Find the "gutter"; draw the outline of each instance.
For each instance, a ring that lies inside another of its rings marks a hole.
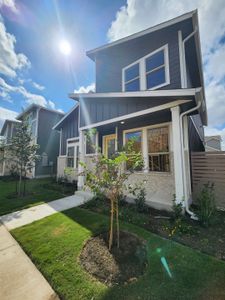
[[[183,117],[188,114],[199,109],[201,107],[202,103],[202,101],[200,100],[197,105],[193,108],[187,111],[183,112],[180,116],[180,125],[181,131],[180,129],[181,135],[181,144],[182,166],[183,180],[184,192],[185,208],[186,212],[190,215],[191,219],[196,220],[198,220],[198,218],[189,208],[188,199],[189,201],[188,196],[189,197],[186,184],[187,183],[187,179],[185,170],[186,166],[185,165],[184,148],[184,144],[183,125]]]

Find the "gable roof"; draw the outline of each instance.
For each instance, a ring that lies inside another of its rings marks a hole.
[[[57,130],[59,129],[59,125],[61,125],[68,116],[79,107],[79,103],[77,103],[68,113],[64,115],[64,116],[58,123],[54,125],[52,129]]]
[[[213,136],[205,136],[205,142],[207,142],[214,139],[215,140],[222,141],[222,139],[220,135],[215,135]]]
[[[198,25],[196,20],[197,10],[194,10],[174,18],[149,28],[133,34],[115,41],[104,45],[93,49],[86,52],[86,55],[94,61],[96,53],[109,48],[120,44],[137,38],[141,37],[145,35],[165,28],[191,18],[193,18],[193,28],[194,28]]]
[[[65,113],[60,112],[56,110],[50,109],[40,105],[34,104],[32,104],[29,106],[23,111],[18,115],[16,119],[20,119],[23,115],[35,108],[39,108],[47,111],[61,115],[65,115]]]
[[[16,120],[6,119],[5,120],[2,127],[0,134],[1,135],[3,135],[3,131],[4,132],[6,127],[8,123],[20,123],[21,121],[14,119]]]

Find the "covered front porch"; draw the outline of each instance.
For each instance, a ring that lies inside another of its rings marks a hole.
[[[124,116],[113,120],[90,125],[80,129],[80,138],[79,142],[80,152],[79,159],[87,164],[90,169],[93,162],[93,158],[99,149],[106,157],[110,157],[114,153],[122,150],[126,143],[131,139],[135,139],[135,149],[143,154],[144,168],[134,172],[129,176],[129,183],[134,184],[140,182],[145,182],[146,196],[146,200],[147,204],[157,209],[171,210],[173,195],[176,194],[178,201],[182,201],[184,195],[182,165],[182,154],[180,116],[180,105],[186,103],[185,99],[183,103],[176,101],[160,110],[152,111],[150,110]],[[87,141],[86,136],[86,132],[94,127],[96,131],[91,140]],[[85,178],[82,176],[78,176],[78,188],[81,189],[85,186]],[[83,169],[81,165],[79,165],[78,175],[82,173]],[[187,119],[184,120],[184,130],[187,130]]]

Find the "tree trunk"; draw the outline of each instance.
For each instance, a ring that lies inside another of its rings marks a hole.
[[[118,249],[120,244],[120,240],[119,225],[119,211],[118,202],[118,198],[116,201],[116,218],[117,232],[117,247]]]
[[[18,196],[22,195],[21,194],[21,190],[22,178],[22,169],[20,169],[19,179],[18,188]]]
[[[113,231],[114,215],[114,201],[112,198],[111,203],[111,211],[110,226],[109,241],[109,250],[111,251],[112,246],[113,242]]]

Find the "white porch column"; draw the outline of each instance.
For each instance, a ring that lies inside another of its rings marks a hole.
[[[181,137],[180,116],[180,108],[181,107],[178,106],[171,108],[172,118],[172,124],[173,144],[173,152],[174,158],[173,156],[174,164],[175,185],[176,200],[177,204],[181,202],[184,196],[183,176],[182,165],[182,144]]]
[[[185,173],[185,181],[184,181],[186,185],[185,193],[185,197],[187,200],[190,199],[191,193],[192,193],[191,188],[191,183],[190,166],[189,145],[188,126],[188,117],[185,115],[183,118],[183,125],[184,139],[183,143],[184,147],[184,155]]]
[[[85,162],[85,154],[84,135],[84,131],[80,130],[79,135],[79,161],[81,162]],[[79,175],[78,178],[78,185],[77,183],[78,190],[81,190],[83,188],[84,184],[84,177],[83,175]],[[82,167],[79,163],[78,170],[78,174],[81,174],[84,170],[83,165]]]

